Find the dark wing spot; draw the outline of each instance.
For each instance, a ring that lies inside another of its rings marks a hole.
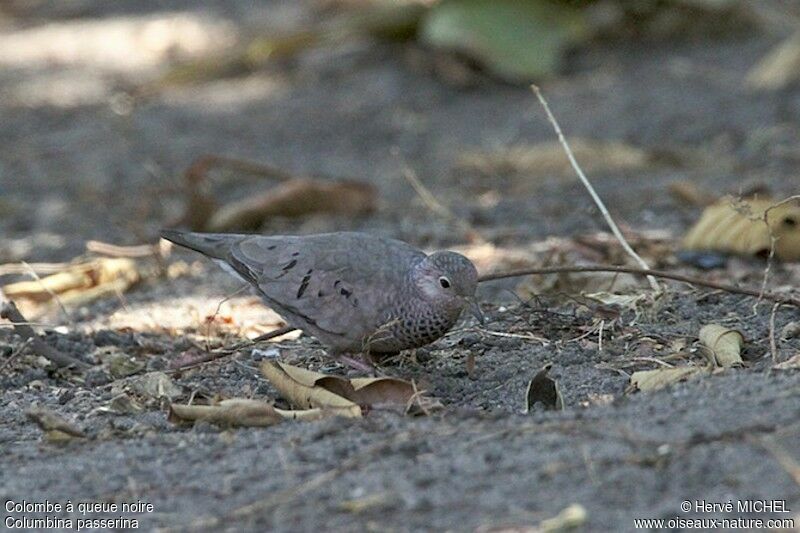
[[[293,252],[292,255],[293,257],[297,257],[299,254],[299,252]]]
[[[273,250],[278,246],[276,245],[271,245],[266,248],[269,250]]]
[[[321,290],[319,290],[317,296],[320,297],[320,298],[325,296],[325,293]]]
[[[282,270],[283,272],[279,275],[278,275],[276,279],[277,279],[285,275],[297,264],[297,260],[292,260],[283,267],[282,266]]]
[[[340,290],[340,294],[348,298],[352,295],[352,291],[350,291],[344,288],[341,288]]]
[[[304,276],[302,280],[299,288],[296,295],[297,298],[301,298],[308,286],[311,277],[310,273],[312,271],[309,271],[309,273]]]
[[[341,280],[336,280],[334,283],[334,289],[335,287],[336,289],[341,282]]]

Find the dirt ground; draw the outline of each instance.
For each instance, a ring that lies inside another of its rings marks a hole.
[[[28,352],[17,353],[22,341],[0,323],[0,500],[19,502],[148,502],[154,510],[137,515],[140,529],[230,531],[381,530],[493,531],[536,527],[575,503],[583,507],[587,531],[634,530],[634,518],[792,518],[800,528],[800,370],[774,370],[769,339],[771,304],[742,296],[672,284],[656,304],[615,313],[598,331],[598,311],[579,299],[531,298],[509,281],[486,283],[479,292],[489,321],[483,330],[466,318],[450,335],[408,357],[385,364],[386,373],[415,380],[444,405],[426,417],[376,411],[360,420],[337,419],[232,430],[201,424],[189,429],[168,422],[163,402],[141,397],[142,411],[115,413],[105,409],[133,377],[115,381],[99,366],[82,376],[56,371]],[[129,245],[151,242],[183,209],[182,173],[198,155],[217,154],[267,162],[294,172],[370,181],[380,190],[381,207],[369,216],[270,220],[264,233],[305,233],[349,229],[381,233],[430,249],[464,246],[463,229],[427,209],[403,177],[403,164],[411,166],[439,199],[498,247],[521,247],[553,237],[570,239],[607,230],[584,190],[570,174],[535,178],[512,172],[485,175],[457,164],[465,151],[553,140],[553,131],[531,92],[475,73],[467,87],[446,82],[415,44],[361,42],[307,52],[248,75],[167,89],[131,102],[127,92],[156,76],[180,57],[202,55],[223,46],[247,28],[302,27],[315,17],[309,2],[169,2],[121,0],[62,2],[9,2],[0,11],[0,263],[66,261],[83,253],[87,239]],[[623,142],[660,156],[642,169],[599,169],[590,176],[618,222],[637,231],[680,237],[701,211],[669,195],[669,184],[687,179],[716,194],[736,193],[759,183],[778,198],[798,193],[800,88],[754,93],[741,83],[749,69],[785,35],[753,29],[729,36],[597,41],[570,54],[565,74],[541,86],[568,136]],[[184,276],[145,282],[123,295],[69,310],[70,321],[58,309],[40,317],[47,342],[84,361],[96,363],[97,348],[118,349],[144,364],[143,372],[161,371],[205,342],[228,345],[241,338],[234,332],[209,337],[203,321],[240,285],[195,255],[176,251],[170,258],[191,263]],[[341,374],[313,338],[286,339],[173,375],[179,401],[220,397],[277,398],[277,394],[257,370],[259,360],[269,357]],[[631,371],[654,368],[677,342],[699,363],[696,341],[700,326],[714,322],[739,330],[745,335],[744,365],[649,393],[627,391]],[[526,384],[548,362],[567,406],[563,411],[523,411]],[[33,405],[46,406],[81,428],[90,438],[48,443],[24,412]],[[764,262],[731,259],[725,268],[703,273],[666,258],[659,266],[758,288]],[[219,308],[234,324],[276,321],[254,298],[239,293]],[[770,287],[798,287],[798,264],[774,264]],[[739,513],[737,501],[784,500],[787,513]],[[777,339],[777,357],[783,362],[800,351],[800,338]],[[774,332],[800,319],[797,308],[781,307],[775,315]],[[733,511],[694,512],[694,500],[733,504]],[[4,510],[2,519],[42,516]]]

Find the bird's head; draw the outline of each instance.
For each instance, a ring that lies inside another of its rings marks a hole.
[[[483,324],[484,318],[475,295],[478,279],[478,273],[472,262],[461,254],[448,251],[440,251],[427,256],[417,267],[415,271],[415,279],[416,285],[425,299],[437,306],[443,307],[459,311],[468,305],[473,315]]]

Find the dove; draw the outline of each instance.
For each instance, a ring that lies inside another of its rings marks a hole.
[[[370,364],[351,358],[351,354],[386,354],[419,347],[437,340],[452,328],[466,307],[483,323],[484,319],[475,295],[478,277],[477,270],[469,259],[453,251],[439,251],[429,254],[401,241],[359,232],[341,232],[300,236],[274,236],[189,232],[162,230],[162,238],[205,255],[254,287],[266,305],[273,309],[291,326],[301,330],[319,340],[333,357],[360,370],[370,368]]]

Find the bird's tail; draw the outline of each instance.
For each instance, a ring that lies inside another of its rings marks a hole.
[[[245,237],[246,235],[214,233],[205,233],[187,232],[175,230],[162,230],[160,233],[161,237],[174,243],[193,250],[215,259],[227,260],[228,255],[231,245]]]

